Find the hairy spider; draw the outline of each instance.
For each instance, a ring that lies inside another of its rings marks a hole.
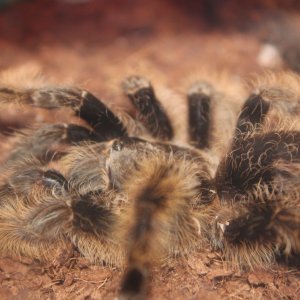
[[[211,85],[205,82],[196,82],[187,93],[189,144],[178,143],[174,138],[174,127],[148,80],[137,76],[130,77],[123,82],[123,89],[136,108],[135,126],[127,127],[125,122],[88,91],[72,88],[44,88],[23,90],[6,87],[0,89],[0,103],[14,102],[50,109],[68,106],[77,116],[87,122],[88,127],[72,124],[46,125],[39,129],[25,131],[18,141],[14,150],[1,168],[0,205],[0,256],[27,256],[41,260],[50,260],[57,250],[72,244],[78,249],[81,254],[93,262],[126,268],[119,296],[124,299],[141,298],[146,297],[149,273],[154,260],[170,255],[185,255],[209,245],[218,249],[223,253],[226,261],[239,268],[253,268],[257,266],[267,266],[281,255],[290,257],[299,253],[300,247],[300,159],[300,135],[298,120],[300,105],[299,79],[296,75],[280,74],[255,85],[256,89],[244,103],[236,117],[236,127],[232,129],[232,136],[220,152],[214,144],[218,137],[213,137],[214,128],[219,125],[214,115],[214,107],[220,103],[216,99],[217,93]]]

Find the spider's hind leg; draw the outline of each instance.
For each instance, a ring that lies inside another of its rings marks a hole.
[[[142,77],[136,76],[132,76],[123,81],[123,88],[125,93],[133,103],[137,110],[137,118],[149,131],[153,136],[163,140],[171,140],[173,137],[173,129],[170,121],[164,109],[158,99],[157,99],[153,88],[148,80]]]
[[[131,178],[125,188],[132,203],[126,214],[123,227],[128,230],[124,233],[128,242],[128,267],[123,280],[121,291],[121,299],[143,299],[147,290],[150,272],[152,263],[157,260],[170,254],[187,254],[199,247],[199,227],[202,226],[202,220],[197,221],[191,209],[191,203],[199,191],[200,178],[198,176],[197,172],[199,168],[198,164],[182,159],[177,159],[170,154],[158,152],[140,159],[138,163],[137,169],[130,174]]]

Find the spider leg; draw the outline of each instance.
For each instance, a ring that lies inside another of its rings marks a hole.
[[[54,252],[72,244],[78,248],[82,255],[96,263],[104,263],[116,266],[122,262],[122,253],[119,241],[114,233],[117,219],[112,206],[116,195],[111,191],[106,192],[100,191],[92,191],[82,195],[72,188],[72,184],[58,171],[44,168],[32,162],[16,167],[6,182],[1,185],[0,190],[1,201],[0,220],[0,255],[23,255],[43,261],[53,259]]]
[[[71,243],[67,241],[64,235],[64,227],[70,216],[70,209],[68,205],[68,200],[65,194],[65,179],[60,173],[54,170],[48,170],[44,171],[40,168],[32,166],[17,171],[9,178],[7,182],[2,184],[0,188],[1,201],[0,220],[0,251],[1,255],[26,256],[41,260],[52,260],[57,252]]]
[[[79,250],[82,255],[95,263],[106,264],[113,266],[117,266],[121,265],[124,258],[124,251],[121,240],[118,237],[118,217],[113,206],[116,195],[111,191],[94,191],[83,195],[76,195],[73,197],[71,206],[72,210],[72,222],[67,234],[73,243]]]
[[[157,99],[153,88],[148,80],[142,77],[136,76],[132,76],[123,81],[123,88],[125,93],[133,103],[137,110],[137,118],[153,136],[163,140],[171,140],[173,136],[173,129],[170,121],[164,109],[158,99]]]
[[[292,180],[288,179],[285,183],[282,190],[278,189],[278,185],[273,186],[275,191],[269,192],[269,185],[260,185],[245,197],[242,203],[228,203],[222,207],[221,211],[217,217],[215,227],[215,236],[213,242],[224,251],[225,257],[235,265],[242,268],[247,267],[253,268],[259,266],[267,265],[274,261],[278,256],[282,254],[288,258],[300,252],[300,213],[299,190],[299,178]]]
[[[234,138],[230,149],[221,161],[217,169],[215,181],[217,190],[221,198],[225,198],[238,199],[238,195],[245,194],[253,188],[256,184],[272,182],[275,177],[281,172],[276,166],[276,162],[281,160],[292,163],[299,158],[300,154],[299,148],[300,142],[300,132],[296,131],[278,130],[270,131],[256,130],[258,125],[262,124],[270,108],[270,102],[266,100],[259,94],[253,94],[245,101],[238,118]]]
[[[298,186],[300,171],[300,132],[295,130],[277,130],[271,131],[255,130],[256,126],[262,123],[270,105],[258,96],[253,95],[248,98],[240,114],[237,124],[236,136],[229,151],[221,161],[216,173],[215,181],[217,193],[220,200],[221,208],[215,221],[215,238],[214,242],[219,247],[224,249],[225,256],[239,266],[245,266],[252,267],[272,262],[275,258],[276,254],[283,250],[289,256],[292,251],[299,251],[299,218],[300,214],[299,203],[299,190]]]
[[[59,159],[66,154],[68,146],[71,145],[86,141],[90,141],[99,142],[103,140],[103,138],[93,131],[81,126],[73,124],[58,124],[52,125],[49,124],[37,129],[24,130],[16,136],[18,138],[13,150],[2,167],[9,167],[17,161],[26,157],[34,157],[45,165],[51,161]]]
[[[43,108],[50,109],[65,107],[69,107],[74,111],[76,115],[87,122],[94,130],[98,134],[103,137],[103,140],[107,140],[126,135],[126,131],[125,127],[116,115],[111,110],[107,108],[103,102],[87,91],[74,88],[73,89],[59,88],[50,88],[30,89],[22,91],[4,88],[0,88],[0,102],[5,103],[14,102],[22,104],[27,104]]]
[[[65,229],[65,233],[67,236],[78,249],[82,255],[95,263],[107,264],[115,266],[119,266],[122,262],[124,257],[124,250],[122,246],[122,242],[118,238],[118,215],[123,203],[125,203],[124,196],[120,195],[110,188],[109,183],[108,172],[106,168],[106,160],[107,152],[109,153],[111,142],[105,143],[95,143],[87,145],[72,147],[67,155],[57,162],[62,168],[68,179],[67,184],[70,201],[70,220]]]
[[[65,156],[62,160],[62,164],[68,166],[68,183],[71,188],[76,191],[81,195],[85,195],[91,192],[103,190],[104,191],[109,189],[109,180],[106,169],[106,162],[107,152],[109,152],[107,143],[96,143],[96,144],[77,146],[72,148],[68,155]]]
[[[257,127],[257,126],[262,124],[269,110],[270,106],[270,102],[264,99],[261,94],[251,94],[244,104],[239,115],[236,127],[236,131],[235,135],[243,134],[251,131]]]
[[[189,89],[188,94],[189,121],[189,132],[191,143],[198,148],[205,148],[209,147],[210,119],[211,101],[212,87],[208,83],[202,82],[197,82]]]

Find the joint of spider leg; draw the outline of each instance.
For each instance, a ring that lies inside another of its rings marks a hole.
[[[123,149],[124,145],[121,141],[115,141],[112,146],[112,150],[117,151],[121,151]]]
[[[239,203],[233,206],[230,210],[226,209],[220,211],[220,215],[217,216],[215,220],[215,226],[218,233],[218,239],[225,242],[229,245],[242,246],[256,242],[273,243],[276,239],[276,233],[273,228],[272,224],[274,215],[274,207],[266,203],[256,203],[254,200],[249,202],[249,198],[247,203]]]
[[[147,141],[137,137],[132,137],[127,136],[116,139],[115,142],[114,140],[111,147],[112,151],[120,151],[124,149],[124,148],[133,149],[137,149],[141,150],[145,147],[149,146],[152,143],[147,142]]]
[[[55,170],[51,170],[43,171],[42,169],[34,167],[28,167],[21,171],[16,174],[13,174],[10,178],[8,182],[8,187],[18,194],[19,193],[26,195],[30,194],[35,191],[34,186],[42,188],[44,191],[48,191],[52,193],[63,194],[67,189],[67,183],[65,179],[62,174]]]
[[[48,187],[57,191],[63,192],[68,190],[68,185],[67,181],[63,175],[57,171],[55,170],[48,170],[44,172],[43,175],[42,181],[44,186]]]
[[[137,171],[141,170],[147,163],[147,158],[153,158],[155,154],[156,156],[164,155],[167,153],[172,152],[172,149],[164,148],[164,146],[158,143],[153,143],[143,139],[135,137],[123,137],[113,141],[110,148],[108,156],[105,163],[106,168],[109,180],[109,186],[114,189],[119,190],[123,188],[123,184]]]
[[[103,137],[103,140],[111,139],[113,138],[127,135],[127,131],[125,127],[120,120],[101,100],[97,98],[92,94],[86,91],[82,91],[82,100],[79,106],[75,109],[74,109],[77,115],[84,120],[94,129],[96,133]]]
[[[81,99],[81,93],[79,89],[65,88],[53,88],[55,89],[47,88],[41,88],[39,89],[34,89],[28,90],[26,94],[28,94],[27,98],[24,97],[25,101],[34,106],[41,107],[49,109],[54,109],[62,107],[70,107],[75,110],[80,105]]]
[[[13,95],[16,93],[13,89],[8,88],[4,87],[0,87],[0,93],[8,94]]]
[[[204,178],[200,175],[198,175],[200,184],[196,187],[195,193],[197,196],[195,197],[194,204],[197,207],[206,206],[212,203],[214,200],[217,194],[215,190],[214,189],[214,183],[210,180],[206,178]]]
[[[70,124],[66,125],[66,135],[65,140],[70,143],[78,143],[82,141],[90,141],[101,142],[105,140],[103,136],[94,131],[79,125],[73,124]]]
[[[113,213],[103,204],[101,204],[101,198],[107,196],[103,191],[94,192],[83,195],[79,195],[73,199],[72,203],[73,219],[73,225],[75,230],[79,230],[88,233],[93,233],[97,236],[104,236],[108,235],[114,219]]]
[[[114,141],[111,147],[111,151],[115,151],[119,152],[123,150],[124,148],[130,144],[131,144],[132,138],[128,138],[130,137],[126,138],[120,138]]]
[[[189,132],[191,143],[195,145],[198,148],[205,148],[209,147],[209,137],[210,121],[211,99],[213,92],[213,88],[209,83],[203,82],[195,82],[190,88],[187,95],[188,99],[189,115]]]
[[[235,201],[241,201],[242,197],[253,190],[258,184],[261,187],[265,186],[269,194],[276,190],[283,189],[283,184],[286,185],[286,180],[291,180],[295,177],[292,173],[292,169],[288,170],[280,167],[281,162],[285,165],[292,163],[300,158],[299,151],[291,152],[287,151],[287,145],[292,144],[298,144],[300,141],[300,135],[296,132],[276,132],[261,133],[238,140],[238,143],[233,143],[231,154],[221,161],[216,174],[215,179],[217,190],[221,200],[232,199]],[[252,152],[248,151],[253,148]]]
[[[21,171],[14,174],[9,178],[8,183],[8,188],[9,186],[10,190],[14,190],[17,193],[22,193],[26,195],[32,192],[32,188],[34,184],[40,184],[43,175],[43,171],[38,168],[30,167],[26,168]]]
[[[214,90],[213,86],[209,83],[205,81],[198,81],[194,83],[193,83],[189,89],[187,95],[188,93],[188,97],[189,96],[194,94],[205,95],[209,97],[213,96]]]
[[[156,101],[156,97],[154,93],[154,91],[150,83],[148,87],[141,87],[138,89],[133,93],[129,93],[127,94],[130,99],[134,105],[143,116],[148,116],[153,114],[153,109],[154,111],[153,105]]]
[[[151,84],[146,78],[140,76],[136,76],[132,75],[134,76],[130,76],[122,83],[123,87],[124,90],[127,95],[133,95],[137,93],[140,89],[152,89]]]

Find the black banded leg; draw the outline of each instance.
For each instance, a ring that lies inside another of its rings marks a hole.
[[[123,81],[123,88],[125,93],[133,103],[137,110],[137,117],[153,136],[163,140],[168,140],[172,139],[173,135],[173,129],[171,125],[170,121],[164,109],[158,99],[157,99],[153,88],[148,80],[142,77],[136,76],[132,76]]]
[[[44,186],[55,190],[67,190],[68,188],[68,184],[67,180],[61,173],[56,170],[52,169],[49,169],[43,172],[43,178],[42,182]]]
[[[250,243],[260,239],[261,237],[265,235],[265,243],[266,241],[266,236],[270,237],[274,236],[274,232],[269,232],[271,228],[270,224],[272,221],[272,214],[274,213],[271,206],[269,207],[262,202],[262,204],[252,203],[252,207],[248,207],[244,208],[244,212],[237,214],[236,218],[231,219],[224,227],[224,239],[226,239],[228,243],[232,244],[241,245],[248,242]]]
[[[112,211],[107,205],[107,201],[108,202],[112,200],[112,195],[99,190],[99,191],[90,192],[84,195],[79,195],[73,199],[71,207],[73,214],[73,230],[79,232],[79,231],[99,237],[99,236],[106,237],[111,233],[112,225],[115,221],[115,216]]]
[[[195,145],[198,148],[204,148],[209,147],[209,135],[210,125],[211,97],[213,90],[211,85],[205,82],[197,82],[189,89],[188,94],[189,123],[189,134],[191,143]]]
[[[74,88],[45,88],[24,90],[22,91],[4,88],[0,88],[0,103],[5,103],[14,102],[22,104],[26,104],[48,109],[52,109],[64,107],[71,107],[77,115],[88,123],[97,133],[103,137],[103,140],[107,140],[126,135],[126,128],[115,114],[104,105],[100,100],[90,93],[86,91]]]
[[[244,104],[239,115],[236,127],[236,135],[243,134],[253,130],[256,126],[262,124],[264,120],[266,115],[268,112],[270,107],[270,103],[263,98],[261,94],[251,94]]]
[[[103,136],[85,127],[79,125],[73,124],[66,124],[64,125],[65,129],[65,134],[64,139],[67,143],[71,144],[78,143],[85,141],[89,141],[100,142],[104,141]]]
[[[62,193],[67,190],[67,181],[61,173],[54,169],[42,170],[42,168],[28,165],[29,166],[23,166],[22,169],[16,169],[14,173],[10,177],[7,184],[1,187],[1,192],[6,194],[11,193],[14,195],[18,194],[23,196],[27,196],[31,193],[34,193],[33,189],[38,189],[42,188],[45,195],[47,189],[51,194],[54,190],[57,193]]]
[[[112,205],[116,195],[110,191],[106,192],[106,191],[97,190],[83,195],[75,194],[71,204],[72,214],[70,230],[66,233],[83,256],[95,263],[99,263],[114,266],[119,265],[123,256],[123,250],[120,246],[120,240],[114,234],[118,218]]]
[[[66,181],[62,174],[55,170],[50,170],[44,171],[40,168],[28,166],[18,171],[9,178],[8,182],[0,187],[1,200],[3,204],[0,211],[0,234],[1,238],[0,249],[1,256],[27,256],[41,260],[48,259],[53,259],[60,249],[64,249],[69,243],[65,237],[65,227],[71,215],[66,196]]]
[[[110,139],[127,135],[126,129],[124,125],[116,115],[110,110],[97,98],[90,93],[83,90],[82,95],[82,101],[79,106],[75,110],[77,115],[81,118],[88,122],[88,123],[98,134],[102,135],[104,139],[108,140]]]
[[[58,159],[65,154],[65,151],[63,145],[70,145],[86,141],[92,141],[99,142],[103,141],[103,137],[95,132],[84,127],[74,124],[58,124],[52,125],[46,125],[36,130],[30,130],[24,131],[23,135],[19,140],[15,146],[14,149],[3,166],[7,166],[11,163],[23,158],[23,157],[28,156],[37,158],[42,164]]]

